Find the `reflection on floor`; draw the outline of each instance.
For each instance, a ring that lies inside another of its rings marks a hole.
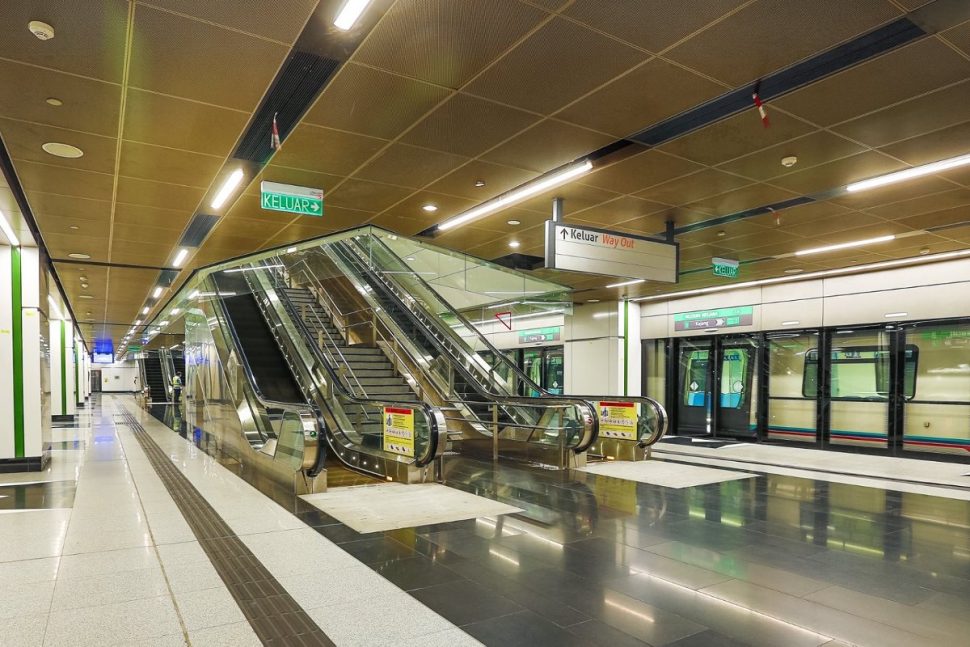
[[[267,494],[350,553],[485,644],[506,647],[521,645],[674,645],[678,647],[717,645],[963,645],[970,634],[970,502],[775,474],[678,489],[579,472],[563,474],[458,457],[446,462],[447,485],[523,509],[523,513],[361,534],[291,494],[268,488]]]

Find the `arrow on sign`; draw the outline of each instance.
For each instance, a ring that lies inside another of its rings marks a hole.
[[[726,323],[724,318],[719,318],[715,320],[715,326],[722,326]]]
[[[315,202],[312,202],[309,208],[314,211],[314,212],[319,211],[319,204]]]
[[[564,228],[561,232],[561,234],[564,241],[567,237],[567,232]]]

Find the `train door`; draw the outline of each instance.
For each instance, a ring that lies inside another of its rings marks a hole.
[[[676,429],[678,434],[710,434],[715,436],[732,437],[755,436],[757,429],[757,366],[759,358],[759,346],[756,337],[739,336],[720,338],[692,338],[679,340],[678,388]]]
[[[526,348],[521,351],[522,360],[520,365],[524,373],[537,385],[542,386],[543,360],[543,348]],[[541,394],[533,389],[527,389],[528,392],[521,394],[530,397],[537,397]]]
[[[562,395],[564,388],[564,353],[562,347],[546,347],[543,352],[543,370],[541,386],[552,394]]]

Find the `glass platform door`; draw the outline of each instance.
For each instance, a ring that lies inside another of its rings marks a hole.
[[[756,336],[734,336],[717,338],[718,361],[716,380],[719,397],[716,406],[714,435],[719,437],[752,438],[757,435],[758,389],[758,364],[760,356],[760,342]]]
[[[713,338],[691,338],[678,340],[678,365],[677,412],[675,433],[679,435],[707,435],[711,433],[713,368],[710,360],[714,352]]]

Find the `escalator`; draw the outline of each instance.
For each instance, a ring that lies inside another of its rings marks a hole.
[[[149,352],[143,359],[146,383],[149,388],[150,398],[155,402],[167,402],[168,398],[161,360],[157,352]]]

